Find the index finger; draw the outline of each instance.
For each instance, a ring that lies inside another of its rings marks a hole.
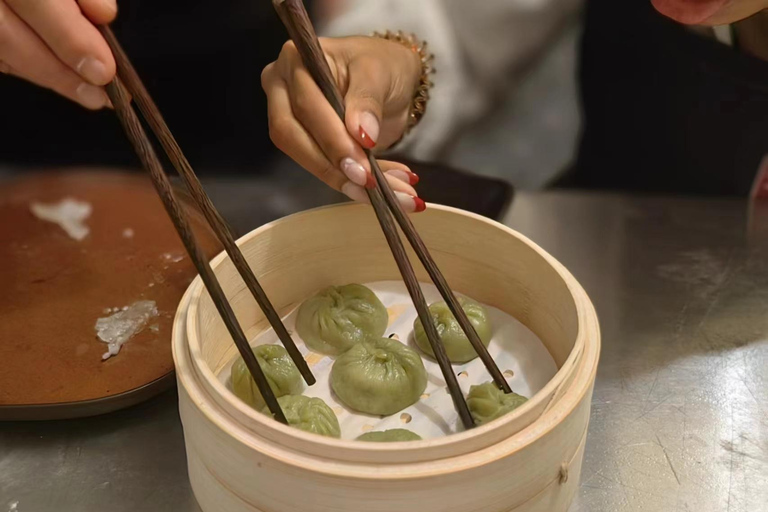
[[[5,0],[8,6],[36,32],[58,57],[62,61],[86,80],[95,85],[104,85],[110,82],[115,74],[115,64],[113,56],[108,46],[94,25],[85,17],[78,4],[73,0]]]

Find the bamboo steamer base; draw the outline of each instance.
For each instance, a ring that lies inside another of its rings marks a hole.
[[[232,342],[199,279],[190,287],[180,305],[174,324],[173,346],[191,485],[204,512],[395,512],[566,512],[578,487],[600,345],[597,317],[587,295],[565,268],[530,241],[502,225],[462,211],[433,205],[412,220],[455,290],[512,314],[540,337],[560,369],[550,383],[516,411],[490,424],[443,438],[407,443],[363,443],[325,438],[286,427],[248,408],[217,380],[216,373],[236,354]],[[397,279],[397,268],[369,208],[361,205],[343,205],[304,212],[261,227],[238,242],[278,311],[283,315],[324,285]],[[212,264],[246,333],[251,339],[269,327],[226,256],[219,256]],[[429,280],[419,265],[415,265],[420,281]]]

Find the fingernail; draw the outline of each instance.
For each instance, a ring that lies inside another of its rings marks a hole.
[[[105,92],[99,87],[83,82],[77,87],[76,92],[77,96],[81,104],[87,108],[96,110],[104,107],[107,103],[108,99]]]
[[[84,57],[77,66],[78,73],[89,82],[96,85],[104,85],[109,82],[110,78],[108,75],[106,67],[102,62],[92,57]]]
[[[372,173],[368,173],[367,176],[367,181],[365,187],[368,189],[374,189],[376,186],[376,180]]]
[[[362,165],[351,158],[347,157],[342,160],[340,164],[341,170],[350,181],[357,185],[364,186],[367,184],[369,174]]]
[[[361,139],[361,143],[365,148],[370,149],[375,146],[379,135],[379,122],[375,115],[367,111],[361,112],[360,121],[359,134]]]
[[[409,213],[418,211],[420,203],[423,204],[423,202],[420,198],[412,196],[403,192],[395,191],[395,194],[399,201],[404,211]]]
[[[413,210],[417,213],[422,212],[426,210],[426,203],[420,198],[416,197],[414,198],[415,206],[415,210]]]
[[[406,183],[413,185],[417,184],[420,180],[418,176],[414,173],[397,169],[395,170],[391,170],[386,172],[386,174]]]
[[[368,202],[368,197],[364,189],[360,186],[348,180],[341,188],[341,192],[354,201],[361,202],[363,203]]]

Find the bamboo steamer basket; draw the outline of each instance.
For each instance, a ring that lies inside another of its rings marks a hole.
[[[199,277],[191,286],[180,303],[174,324],[173,345],[190,480],[197,500],[205,512],[324,512],[328,511],[405,512],[565,512],[578,487],[600,345],[600,335],[596,313],[584,290],[562,265],[524,236],[489,219],[451,208],[433,205],[412,220],[453,289],[514,316],[540,337],[557,364],[558,372],[547,385],[514,412],[481,427],[442,438],[403,443],[365,443],[327,438],[284,426],[241,403],[215,376],[238,353]],[[238,240],[239,247],[282,316],[325,285],[401,279],[372,209],[366,205],[346,204],[307,211],[267,224]],[[269,325],[225,253],[211,263],[249,339],[269,329]],[[413,253],[408,252],[420,281],[430,280]]]

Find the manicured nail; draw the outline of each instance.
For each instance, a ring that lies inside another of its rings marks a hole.
[[[77,96],[81,104],[87,108],[97,110],[95,109],[100,109],[107,105],[108,99],[104,90],[99,87],[83,82],[77,87],[76,92]]]
[[[367,175],[367,179],[366,183],[365,188],[369,189],[373,189],[376,188],[376,180],[372,173],[368,173]]]
[[[403,192],[395,191],[395,194],[399,201],[404,211],[410,213],[418,211],[419,203],[420,201],[423,205],[423,201],[417,197],[412,196]]]
[[[359,135],[363,146],[368,149],[374,148],[379,135],[379,120],[370,112],[366,111],[361,113],[360,120]]]
[[[89,82],[95,85],[104,85],[108,83],[110,79],[107,72],[106,66],[98,60],[92,57],[86,57],[81,60],[77,66],[78,73]]]
[[[420,181],[418,176],[414,173],[396,169],[387,171],[386,174],[411,185],[415,185]]]
[[[368,202],[368,197],[364,189],[360,186],[348,180],[341,188],[341,192],[354,201],[365,203]]]
[[[413,210],[417,213],[422,212],[426,210],[426,203],[420,198],[416,197],[414,198],[415,206],[415,210]]]
[[[340,164],[341,170],[350,181],[358,185],[363,186],[367,185],[369,174],[362,165],[351,158],[347,157],[342,160]]]

